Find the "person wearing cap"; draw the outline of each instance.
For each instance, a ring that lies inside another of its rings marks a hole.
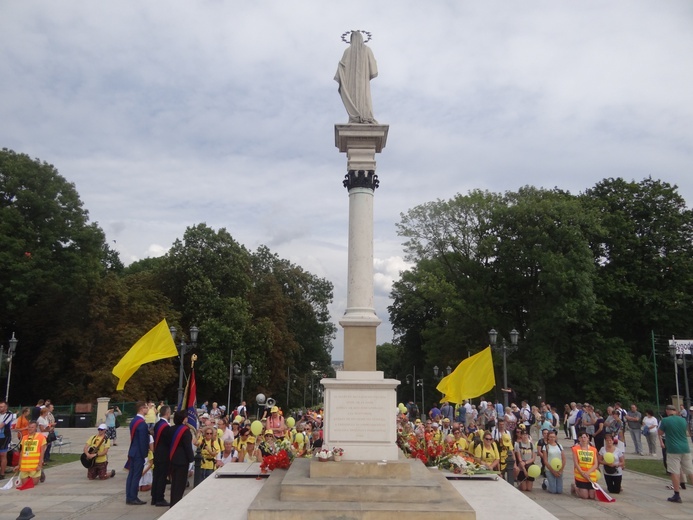
[[[276,439],[274,436],[274,432],[270,429],[266,429],[263,434],[262,440],[258,443],[258,447],[262,453],[263,457],[266,456],[275,454],[277,450]]]
[[[277,406],[273,406],[270,411],[270,416],[267,420],[266,427],[274,432],[275,438],[280,439],[284,437],[286,428],[285,423],[284,417],[279,414],[279,409]]]
[[[16,520],[30,520],[35,517],[31,508],[29,507],[24,507],[21,511],[19,516],[18,516]]]
[[[442,425],[441,430],[442,434],[444,437],[450,434],[451,434],[452,430],[451,422],[449,418],[445,417],[442,421]]]
[[[671,502],[678,503],[682,502],[679,492],[681,487],[681,473],[688,474],[693,480],[693,465],[687,433],[687,425],[685,419],[678,414],[675,406],[671,405],[667,405],[666,410],[666,417],[664,417],[659,425],[658,434],[661,437],[666,435],[667,466],[667,471],[670,473],[674,495],[666,500]]]
[[[107,455],[111,445],[106,433],[107,433],[107,424],[103,423],[98,426],[97,434],[90,437],[83,448],[83,452],[89,460],[95,459],[94,463],[87,471],[87,478],[90,480],[106,480],[115,476],[115,470],[108,471],[108,457]]]
[[[261,451],[257,448],[256,443],[256,438],[252,435],[248,437],[245,446],[245,448],[239,452],[238,462],[242,462],[251,463],[259,462],[261,463],[263,459]]]

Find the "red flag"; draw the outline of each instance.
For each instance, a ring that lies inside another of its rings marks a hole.
[[[28,478],[24,484],[17,486],[16,485],[16,489],[21,490],[25,490],[34,488],[35,486],[32,478]]]
[[[615,498],[614,498],[607,494],[599,484],[592,482],[592,486],[595,491],[595,494],[598,500],[602,502],[616,502]]]
[[[191,373],[186,390],[184,399],[185,405],[185,409],[187,409],[188,415],[188,423],[194,427],[197,428],[196,390],[196,385],[194,368],[192,368]]]

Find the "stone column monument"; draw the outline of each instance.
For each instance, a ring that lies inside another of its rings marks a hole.
[[[385,378],[383,372],[376,371],[376,329],[380,322],[375,312],[373,300],[373,212],[374,192],[378,185],[375,156],[385,147],[389,127],[378,123],[373,117],[369,81],[378,74],[375,59],[363,40],[364,31],[347,31],[342,38],[351,33],[350,44],[339,64],[336,80],[341,84],[339,91],[349,116],[349,124],[335,124],[335,143],[339,151],[347,154],[347,173],[343,182],[349,193],[348,268],[347,307],[340,323],[344,330],[344,370],[337,372],[336,378],[321,379],[325,392],[324,447],[344,449],[343,461],[322,463],[315,459],[295,459],[285,475],[273,473],[248,510],[248,520],[307,519],[376,520],[419,518],[423,515],[444,515],[447,520],[475,520],[475,512],[438,471],[430,471],[417,459],[402,459],[396,443],[396,391],[399,381]]]

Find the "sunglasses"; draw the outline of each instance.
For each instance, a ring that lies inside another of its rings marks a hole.
[[[490,440],[488,441],[494,440],[490,437],[485,437],[484,440]]]

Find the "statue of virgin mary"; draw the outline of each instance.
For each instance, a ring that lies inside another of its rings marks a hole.
[[[334,79],[339,83],[339,92],[349,117],[349,123],[366,124],[378,124],[373,115],[370,87],[370,80],[378,76],[376,61],[370,48],[364,44],[362,33],[353,29],[350,38],[350,45],[345,51],[340,62]]]

